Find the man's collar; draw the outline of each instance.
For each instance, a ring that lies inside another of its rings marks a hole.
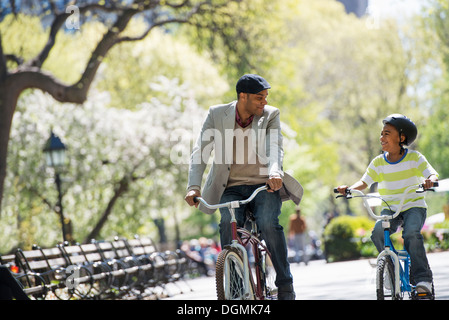
[[[252,122],[254,118],[254,115],[253,115],[250,117],[245,125],[243,124],[241,119],[238,113],[237,106],[236,104],[236,121],[239,125],[240,126],[243,128],[244,128],[250,125]]]

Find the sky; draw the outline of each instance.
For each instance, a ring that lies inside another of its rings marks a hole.
[[[419,13],[420,9],[426,2],[425,0],[369,0],[369,4],[368,11],[371,15],[379,17],[387,17],[392,15],[397,16],[407,16],[411,14]]]

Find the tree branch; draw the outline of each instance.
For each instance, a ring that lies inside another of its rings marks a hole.
[[[93,52],[88,63],[84,72],[80,79],[74,86],[80,90],[84,93],[84,99],[86,98],[87,92],[91,85],[97,71],[104,58],[110,49],[116,44],[118,36],[126,27],[133,16],[140,11],[131,9],[127,9],[119,16],[114,24],[103,37]]]
[[[210,3],[207,0],[202,2],[198,3],[194,6],[186,13],[184,17],[176,17],[170,18],[153,23],[149,27],[142,35],[135,37],[122,37],[117,39],[117,43],[123,42],[138,41],[144,39],[155,27],[159,27],[163,25],[174,23],[189,23],[189,21],[193,16],[202,12],[202,7]],[[166,5],[174,9],[184,8],[191,1],[186,0],[179,4],[174,4],[166,3]]]
[[[13,54],[5,54],[6,61],[12,61],[14,62],[19,66],[24,63],[24,59],[21,57],[17,56]]]
[[[36,88],[48,93],[56,100],[60,102],[69,102],[81,104],[85,101],[87,94],[87,90],[82,90],[84,89],[73,85],[72,87],[61,82],[51,74],[36,67],[31,67],[26,70],[17,72],[9,75],[5,82],[14,83],[14,89],[18,94],[24,90],[30,88]]]
[[[56,6],[52,6],[55,17],[50,28],[50,32],[48,40],[46,44],[40,53],[34,58],[27,63],[27,66],[40,68],[48,57],[49,54],[55,43],[56,36],[67,19],[72,13],[63,12],[57,13],[55,7]],[[106,12],[119,12],[126,9],[120,6],[116,6],[115,4],[102,5],[98,4],[87,4],[83,6],[78,6],[80,14],[86,13],[90,11],[100,10]]]
[[[56,16],[51,26],[50,32],[48,40],[46,44],[40,53],[34,58],[30,60],[27,64],[27,66],[36,67],[41,68],[41,67],[47,58],[56,41],[55,40],[58,32],[70,14],[63,13]]]

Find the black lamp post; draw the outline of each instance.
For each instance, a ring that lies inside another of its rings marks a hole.
[[[55,183],[57,188],[58,194],[57,212],[60,217],[62,227],[63,239],[65,241],[69,240],[67,235],[66,224],[63,211],[62,200],[61,183],[60,172],[63,168],[65,164],[65,155],[66,147],[59,138],[52,131],[50,137],[47,141],[43,150],[45,154],[46,158],[46,162],[47,166],[54,168],[55,176]],[[70,234],[69,238],[71,238]]]

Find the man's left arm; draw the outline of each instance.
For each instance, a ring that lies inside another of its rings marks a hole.
[[[284,154],[283,147],[283,137],[281,131],[280,113],[277,108],[273,113],[271,118],[268,123],[267,128],[266,147],[268,159],[268,170],[269,178],[267,182],[271,189],[275,191],[279,190],[282,186],[283,180],[283,158]]]

